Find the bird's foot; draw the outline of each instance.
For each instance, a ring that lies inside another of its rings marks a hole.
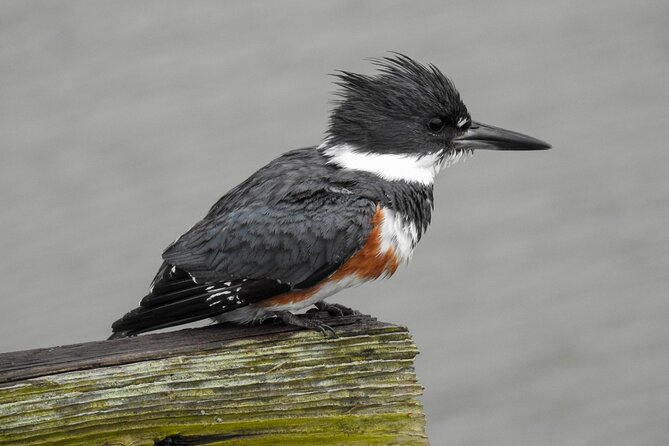
[[[326,311],[330,316],[338,317],[360,315],[361,313],[357,311],[343,305],[339,304],[332,304],[321,301],[314,304],[319,311]]]
[[[331,338],[337,338],[337,335],[332,327],[317,319],[303,318],[299,317],[288,311],[276,311],[267,315],[267,317],[274,317],[281,320],[286,325],[319,331],[325,336]]]

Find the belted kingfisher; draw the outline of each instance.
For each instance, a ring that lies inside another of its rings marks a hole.
[[[208,318],[237,323],[249,323],[275,317],[290,325],[330,332],[331,328],[318,319],[296,317],[294,312],[313,306],[335,313],[346,313],[345,307],[323,303],[324,299],[341,290],[374,279],[391,276],[400,265],[409,261],[414,249],[430,223],[433,206],[433,182],[439,170],[480,149],[509,150],[549,150],[550,145],[532,137],[473,121],[453,83],[434,65],[423,65],[398,52],[388,57],[371,60],[379,71],[373,76],[338,70],[336,83],[340,88],[325,137],[321,145],[290,151],[270,162],[219,199],[204,217],[162,252],[163,262],[140,306],[113,323],[113,339]]]

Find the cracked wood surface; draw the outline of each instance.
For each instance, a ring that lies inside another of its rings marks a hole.
[[[295,330],[278,324],[267,324],[249,327],[215,326],[115,340],[0,354],[0,445],[224,445],[313,444],[427,444],[422,406],[418,399],[422,392],[413,368],[417,349],[406,328],[376,321],[368,315],[326,320],[337,330],[338,338],[329,339],[316,332]]]

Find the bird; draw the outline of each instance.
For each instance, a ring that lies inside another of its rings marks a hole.
[[[205,319],[240,324],[259,322],[272,318],[291,326],[334,334],[333,329],[318,318],[298,317],[297,312],[312,307],[336,315],[352,314],[353,310],[337,304],[326,303],[324,299],[344,289],[376,279],[392,276],[400,265],[407,264],[430,223],[434,204],[433,187],[437,172],[482,149],[531,151],[552,148],[548,143],[520,133],[473,121],[453,82],[433,64],[423,64],[403,54],[395,53],[369,60],[376,70],[370,75],[341,70],[335,71],[336,96],[321,144],[289,151],[265,165],[219,199],[202,219],[164,250],[161,265],[140,305],[113,323],[111,340]]]

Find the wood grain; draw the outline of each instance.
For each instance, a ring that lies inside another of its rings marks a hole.
[[[0,445],[159,445],[362,444],[427,444],[422,407],[418,399],[422,393],[412,366],[417,350],[406,328],[377,321],[369,316],[354,316],[329,321],[339,336],[331,340],[314,331],[296,331],[280,325],[266,325],[247,327],[220,326],[21,352],[0,355]]]

